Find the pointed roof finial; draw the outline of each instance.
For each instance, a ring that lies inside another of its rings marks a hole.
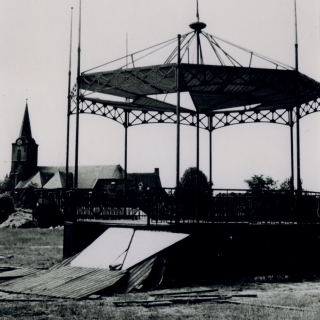
[[[196,1],[197,7],[197,13],[196,14],[197,20],[199,23],[199,9],[198,0]]]
[[[197,32],[202,32],[200,31],[206,27],[206,24],[202,22],[199,21],[199,5],[198,0],[196,2],[196,12],[197,22],[195,22],[189,25],[189,27]]]
[[[26,106],[24,116],[23,118],[20,132],[19,137],[32,138],[31,128],[29,116],[28,109],[28,99],[26,99]]]

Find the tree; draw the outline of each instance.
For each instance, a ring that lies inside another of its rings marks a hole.
[[[8,175],[7,173],[4,179],[5,180],[0,180],[0,193],[4,193],[10,191],[10,179]]]
[[[291,190],[291,186],[292,178],[288,178],[284,180],[280,185],[279,189],[282,190]],[[302,187],[302,180],[300,180],[301,185]],[[302,189],[303,191],[303,188]]]
[[[291,190],[291,185],[292,179],[290,178],[288,178],[284,180],[280,185],[279,189],[282,190]]]
[[[39,185],[36,183],[31,182],[26,188],[24,188],[20,196],[22,206],[27,209],[33,209],[35,206],[38,200],[38,197],[34,190],[35,189],[39,188]]]
[[[189,167],[184,173],[182,177],[180,182],[180,186],[183,188],[190,189],[196,189],[197,187],[197,173],[198,175],[198,190],[209,190],[210,188],[210,184],[206,176],[201,170],[197,170],[197,168],[195,167]]]
[[[268,190],[276,190],[277,188],[277,181],[273,180],[272,178],[268,176],[264,178],[264,176],[262,175],[254,175],[251,179],[245,180],[243,181],[248,184],[249,189],[253,191]]]
[[[181,179],[180,184],[181,189],[180,192],[181,210],[180,217],[186,219],[199,219],[197,220],[205,219],[206,214],[207,214],[211,196],[211,188],[206,176],[202,171],[194,167],[189,167],[184,173]]]
[[[7,193],[4,193],[0,194],[0,223],[4,222],[8,217],[14,210],[14,204],[12,199],[9,193],[5,192]]]

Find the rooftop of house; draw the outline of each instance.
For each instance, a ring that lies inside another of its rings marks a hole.
[[[78,189],[94,189],[98,181],[113,180],[124,180],[125,173],[123,168],[119,165],[98,165],[94,166],[79,166],[78,171]],[[34,174],[24,180],[19,181],[15,189],[21,189],[26,188],[32,185],[36,185],[40,188],[48,189],[65,188],[66,184],[66,168],[63,166],[47,166],[45,167],[39,166]],[[158,167],[153,173],[128,173],[127,177],[130,182],[130,185],[137,187],[142,184],[142,189],[151,188],[161,188],[161,184]],[[70,167],[68,177],[70,187],[72,184],[74,173],[74,167]]]

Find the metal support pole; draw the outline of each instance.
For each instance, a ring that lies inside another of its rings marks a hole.
[[[297,104],[296,109],[296,118],[297,116],[296,125],[296,137],[297,151],[296,149],[297,155],[297,189],[300,196],[302,189],[301,180],[300,161],[300,108],[299,104]]]
[[[176,188],[179,188],[180,174],[180,68],[181,60],[180,53],[181,47],[180,49],[181,41],[181,36],[182,35],[178,34],[178,38],[177,63],[177,96],[176,117],[177,117],[176,124],[176,175]]]
[[[201,63],[200,62],[200,39],[199,32],[197,29],[197,64]]]
[[[293,134],[293,113],[292,108],[289,112],[290,131],[290,136],[291,154],[291,172],[290,187],[292,194],[294,191],[294,151]]]
[[[181,58],[180,54],[181,48],[181,36],[182,35],[178,34],[177,57],[177,73],[176,77],[177,85],[177,95],[176,118],[176,189],[175,198],[176,206],[175,219],[175,223],[178,224],[180,220],[180,194],[179,190],[180,180],[180,76]]]
[[[69,188],[69,178],[68,180],[69,174],[69,148],[70,128],[70,119],[71,99],[71,62],[72,42],[72,22],[73,8],[71,8],[71,19],[70,38],[70,48],[69,63],[68,82],[68,101],[67,120],[67,133],[66,152],[66,178],[65,187],[67,191]]]
[[[199,204],[199,160],[199,133],[200,135],[199,128],[199,112],[197,112],[197,135],[196,158],[196,211],[197,223],[199,220],[199,214],[198,210]],[[197,31],[197,62],[198,66],[200,62],[200,33],[198,29]]]
[[[199,176],[200,158],[200,154],[199,150],[200,150],[199,146],[200,138],[200,127],[199,120],[200,122],[199,112],[197,112],[197,135],[196,158],[196,212],[197,222],[199,222]]]
[[[301,182],[300,169],[300,114],[299,95],[298,78],[299,74],[298,61],[298,45],[297,24],[297,15],[296,0],[295,0],[294,4],[295,16],[295,68],[296,72],[295,77],[295,83],[296,111],[296,128],[297,150],[297,189],[299,196],[302,190]]]
[[[213,185],[212,172],[212,116],[209,116],[208,121],[209,119],[209,177],[210,187],[211,189]]]
[[[125,110],[125,121],[124,125],[125,129],[125,143],[124,162],[124,171],[125,169],[124,176],[124,215],[126,215],[126,208],[127,190],[127,169],[128,171],[127,164],[127,155],[128,137],[128,112],[129,111]]]
[[[200,115],[198,111],[197,113],[197,130],[196,147],[196,162],[197,172],[199,171],[200,163],[199,164],[200,158],[199,152],[200,148],[199,144],[200,142],[200,123],[199,125],[200,119]],[[197,179],[198,181],[198,176]]]
[[[296,69],[295,78],[295,89],[296,111],[296,132],[297,148],[296,153],[297,151],[297,181],[298,201],[302,190],[301,180],[300,169],[300,110],[299,91],[298,76],[299,78],[298,57],[298,45],[297,24],[297,15],[296,0],[295,0],[294,4],[295,16],[295,71]]]
[[[298,79],[299,75],[298,60],[298,47],[297,24],[297,15],[296,0],[294,1],[295,21],[295,75],[295,90],[294,90],[296,110],[296,140],[297,174],[297,182],[296,205],[296,210],[298,226],[297,236],[297,242],[298,244],[296,249],[297,253],[296,260],[296,275],[297,279],[302,280],[302,259],[303,254],[302,241],[302,233],[301,224],[302,220],[301,213],[301,196],[302,188],[301,184],[300,167],[300,111],[299,86]]]
[[[81,77],[80,73],[81,49],[81,0],[80,0],[79,13],[79,34],[78,53],[78,57],[77,78],[77,101],[76,122],[76,133],[75,154],[75,164],[74,183],[74,188],[78,188],[78,168],[79,148],[79,119],[80,99],[80,91]]]

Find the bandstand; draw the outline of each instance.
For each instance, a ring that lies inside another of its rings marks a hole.
[[[320,111],[320,84],[298,71],[298,46],[296,42],[296,64],[294,68],[233,44],[204,31],[206,24],[200,21],[197,13],[198,20],[190,25],[190,32],[140,51],[83,72],[80,67],[80,31],[79,38],[77,84],[69,91],[67,153],[67,177],[69,162],[69,119],[72,114],[76,117],[75,167],[73,188],[67,185],[64,255],[69,256],[80,251],[111,225],[121,225],[143,230],[163,230],[175,232],[186,232],[192,235],[178,257],[185,260],[199,260],[186,263],[190,268],[208,275],[208,270],[214,268],[217,275],[294,274],[302,268],[301,261],[307,261],[308,265],[304,272],[315,273],[320,266],[318,255],[320,247],[320,234],[319,193],[304,191],[301,186],[300,165],[300,118]],[[253,193],[247,190],[189,190],[188,197],[193,194],[194,204],[184,205],[186,193],[179,187],[180,175],[180,125],[194,126],[196,137],[196,168],[200,171],[200,130],[205,130],[209,136],[209,181],[212,186],[212,135],[215,130],[228,126],[249,123],[265,123],[285,125],[290,132],[291,168],[291,190],[268,191]],[[78,188],[79,117],[86,114],[97,115],[118,122],[125,130],[124,153],[124,194],[118,195],[95,194]],[[152,190],[138,197],[127,190],[128,132],[138,125],[163,123],[176,125],[176,161],[173,165],[176,169],[176,188],[164,190]],[[138,207],[147,214],[147,219],[136,221],[127,208]],[[182,105],[181,94],[189,93],[193,106]],[[122,208],[116,215],[109,214],[111,206]],[[81,207],[88,207],[90,213],[83,217]],[[167,98],[173,95],[176,103],[169,102]],[[158,62],[149,64],[155,55]],[[208,254],[212,255],[209,262],[205,262]],[[227,52],[226,47],[231,48],[233,54]],[[158,60],[158,56],[167,58]],[[99,208],[97,215],[94,208]],[[237,52],[241,53],[238,59]]]

